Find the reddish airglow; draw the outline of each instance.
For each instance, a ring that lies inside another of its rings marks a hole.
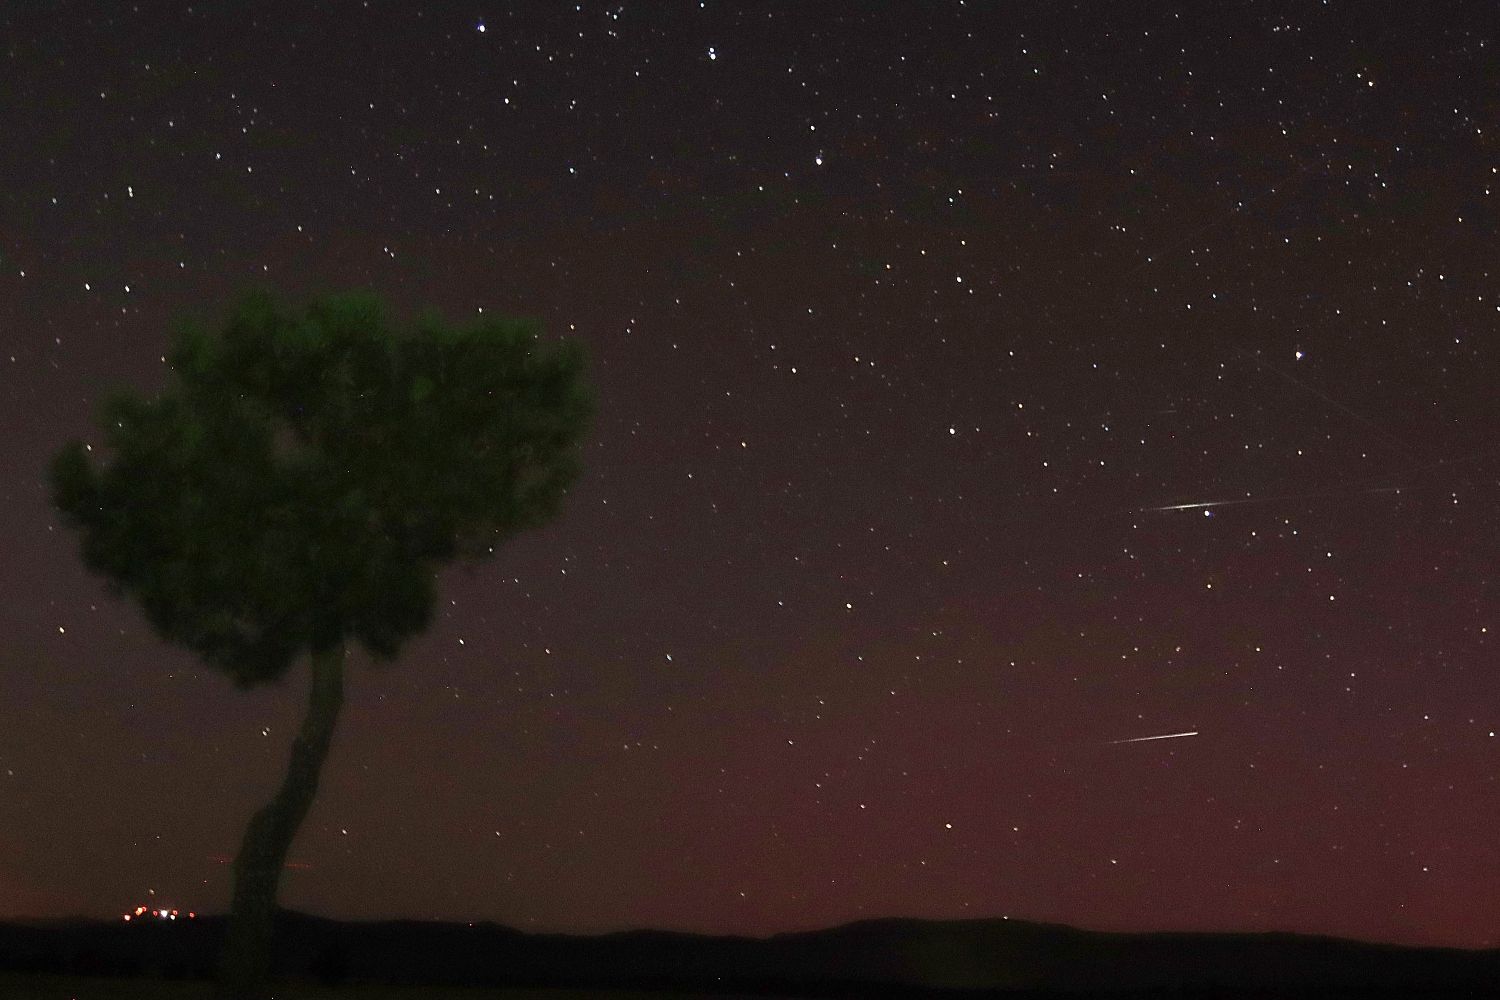
[[[650,928],[762,935],[877,917],[1026,918],[1110,930],[1288,931],[1468,948],[1499,945],[1500,859],[1489,836],[1500,778],[1500,604],[1492,542],[1500,525],[1495,280],[1483,267],[1497,223],[1495,138],[1475,84],[1496,49],[1459,2],[1405,3],[1398,32],[1349,4],[931,4],[912,28],[887,4],[779,3],[635,6],[627,25],[563,4],[512,4],[495,34],[474,29],[486,5],[372,4],[356,21],[328,3],[295,19],[259,17],[253,4],[141,5],[126,26],[3,3],[8,72],[30,88],[4,115],[12,146],[49,154],[6,158],[0,207],[4,470],[28,483],[8,504],[0,587],[0,632],[13,639],[0,672],[0,795],[47,808],[7,809],[0,840],[0,919],[105,914],[147,884],[227,912],[243,827],[282,776],[303,708],[305,661],[280,684],[241,694],[87,567],[40,481],[67,438],[103,446],[96,404],[114,388],[153,394],[170,380],[162,352],[183,315],[218,331],[244,276],[281,291],[288,309],[352,281],[388,296],[394,318],[523,314],[586,348],[599,417],[559,518],[475,564],[442,567],[439,612],[388,666],[352,651],[345,709],[309,815],[279,889],[286,908],[354,921],[427,914],[558,932]],[[516,57],[503,116],[473,114],[499,59]],[[227,133],[228,116],[275,122],[275,136]],[[252,36],[276,67],[237,58],[235,39]],[[415,183],[406,146],[435,151]],[[1108,741],[1189,731],[1196,737],[1106,745]],[[768,101],[793,128],[765,128]]]

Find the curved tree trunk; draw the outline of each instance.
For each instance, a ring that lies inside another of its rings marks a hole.
[[[290,846],[314,799],[322,765],[327,755],[343,699],[342,671],[345,652],[342,646],[313,657],[308,710],[292,748],[286,774],[279,791],[250,821],[233,867],[234,885],[226,938],[220,965],[218,995],[227,1000],[255,1000],[262,996],[268,973],[278,884]]]

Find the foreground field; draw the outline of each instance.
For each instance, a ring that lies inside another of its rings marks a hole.
[[[307,985],[295,985],[273,991],[274,1000],[708,1000],[710,995],[649,992],[552,989],[526,989],[504,990],[426,987],[363,986],[336,988]],[[142,979],[138,980],[41,975],[24,975],[0,972],[0,996],[8,1000],[212,1000],[212,989],[209,983]],[[712,1000],[738,1000],[730,996],[712,995]],[[769,1000],[762,995],[754,1000]]]

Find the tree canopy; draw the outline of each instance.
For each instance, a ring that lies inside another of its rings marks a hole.
[[[153,398],[122,392],[104,403],[99,421],[109,457],[98,463],[88,446],[74,440],[58,454],[51,469],[54,501],[82,535],[84,562],[139,602],[159,635],[191,649],[247,687],[279,679],[302,652],[321,653],[356,639],[380,660],[394,657],[403,641],[424,628],[433,612],[435,564],[454,557],[483,557],[512,535],[551,519],[579,470],[577,447],[592,415],[592,399],[582,380],[582,352],[575,342],[545,343],[531,322],[485,318],[459,326],[427,314],[407,330],[394,326],[378,301],[367,295],[329,295],[296,312],[262,293],[242,299],[219,334],[188,324],[174,338],[169,386]]]

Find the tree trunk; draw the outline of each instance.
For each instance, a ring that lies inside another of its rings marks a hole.
[[[321,768],[327,755],[343,699],[342,670],[345,652],[342,645],[312,658],[308,711],[292,747],[285,778],[277,794],[252,817],[233,867],[234,887],[224,949],[221,957],[218,995],[225,1000],[260,1000],[268,978],[277,889],[288,851],[314,800]]]

